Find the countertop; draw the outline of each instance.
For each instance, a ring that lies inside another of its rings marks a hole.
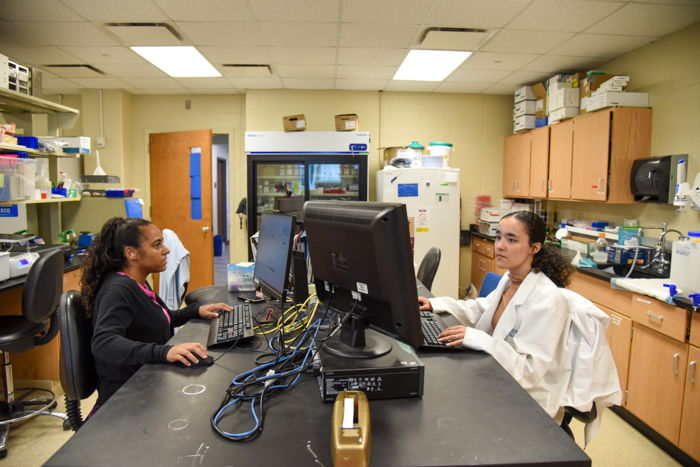
[[[83,260],[83,256],[79,256],[77,250],[73,250],[73,256],[68,260],[64,262],[63,273],[78,269],[82,266]],[[27,275],[9,279],[0,283],[0,293],[13,288],[22,286],[25,283]],[[52,250],[51,245],[46,245],[42,251],[37,251],[40,255],[44,252]],[[55,245],[56,248],[60,248],[60,245]]]

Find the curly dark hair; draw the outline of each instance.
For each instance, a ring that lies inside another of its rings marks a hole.
[[[518,211],[502,217],[513,217],[523,224],[528,235],[530,245],[538,243],[542,245],[538,253],[536,253],[533,260],[532,267],[536,272],[542,272],[558,287],[563,288],[570,284],[571,280],[570,276],[574,272],[574,268],[570,263],[560,252],[557,248],[551,245],[545,245],[546,233],[546,225],[539,215],[533,213],[528,211]]]
[[[115,271],[122,271],[126,261],[124,251],[127,246],[139,249],[143,238],[143,227],[150,225],[149,221],[137,218],[129,218],[113,217],[104,224],[100,233],[96,235],[83,260],[83,273],[80,281],[81,291],[81,301],[86,311],[86,317],[91,318],[97,293],[107,275]]]

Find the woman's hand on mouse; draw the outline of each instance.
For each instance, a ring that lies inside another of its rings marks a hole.
[[[422,297],[418,297],[419,306],[419,310],[426,310],[431,311],[434,309],[433,308],[428,298]]]
[[[207,319],[211,319],[219,316],[218,310],[232,311],[234,309],[230,305],[223,303],[216,303],[200,306],[199,310],[199,314],[201,318]]]
[[[180,362],[187,366],[191,366],[191,362],[195,362],[202,358],[206,358],[207,354],[206,349],[199,343],[184,343],[173,346],[168,352],[166,358],[169,363]]]

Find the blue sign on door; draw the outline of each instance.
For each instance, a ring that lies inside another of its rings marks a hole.
[[[9,206],[0,206],[0,217],[18,217],[18,206],[16,205],[13,205]]]

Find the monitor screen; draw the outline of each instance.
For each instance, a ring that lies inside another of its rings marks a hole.
[[[292,246],[293,231],[296,221],[296,217],[281,214],[263,213],[261,217],[257,251],[254,274],[264,293],[268,294],[280,302],[284,302],[285,293],[289,283],[289,276]]]
[[[342,300],[343,291],[359,294],[358,306],[362,310],[367,326],[417,347],[423,345],[418,299],[411,246],[408,219],[405,205],[397,203],[357,202],[345,201],[308,201],[303,208],[310,260],[314,277],[332,285],[335,289],[332,304],[333,308],[348,307],[347,300]],[[324,291],[316,288],[322,299]]]

